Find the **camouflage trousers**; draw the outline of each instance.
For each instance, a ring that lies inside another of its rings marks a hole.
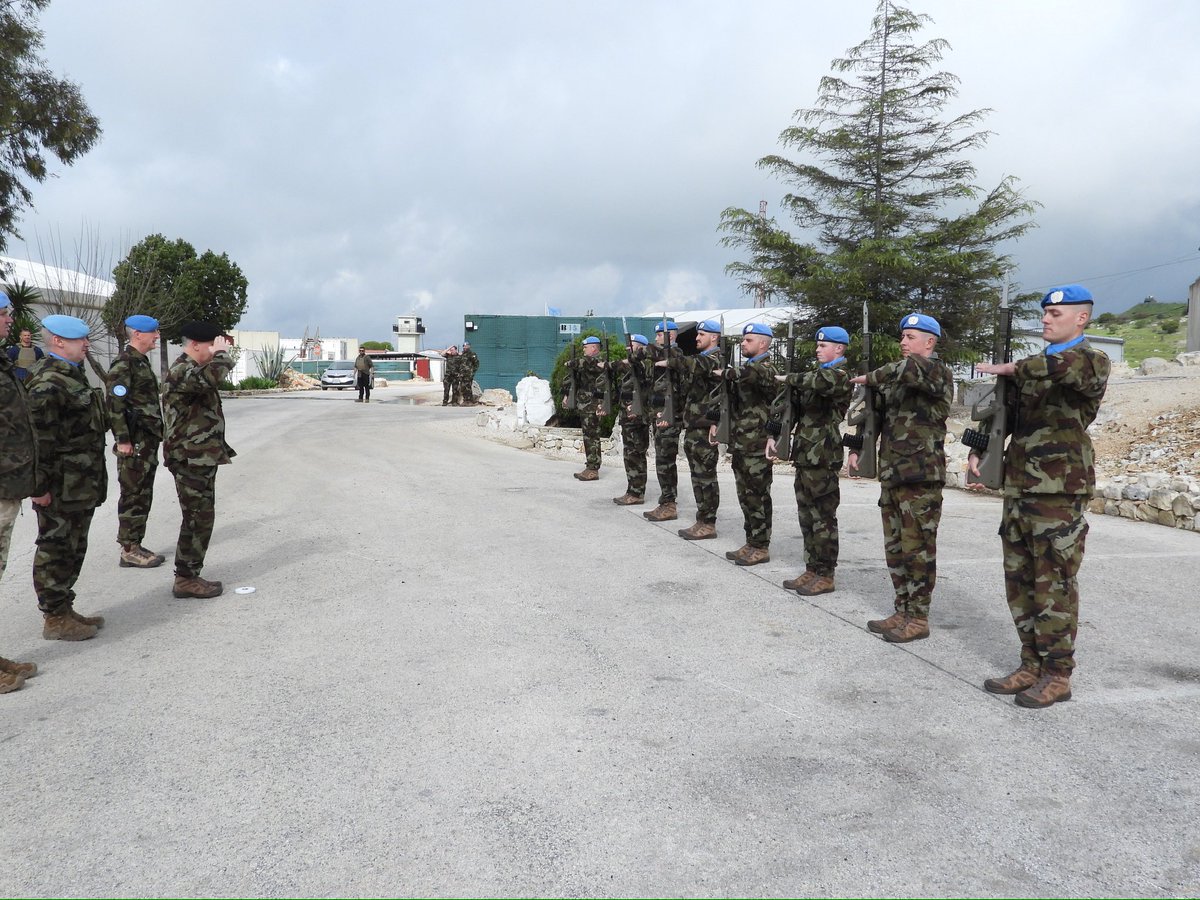
[[[709,428],[700,429],[689,428],[685,433],[683,443],[685,456],[689,464],[693,491],[697,507],[696,521],[715,525],[720,499],[716,470],[719,457],[719,447],[709,443]]]
[[[580,417],[586,464],[587,469],[599,470],[601,466],[602,419],[595,415],[584,414]]]
[[[453,381],[443,375],[443,405],[447,405],[450,401],[453,387]]]
[[[184,578],[198,576],[202,571],[215,520],[215,482],[217,466],[178,466],[173,472],[182,518],[175,556],[175,574]]]
[[[648,476],[647,458],[649,443],[649,426],[645,422],[622,423],[623,461],[627,479],[627,492],[635,496],[644,497]]]
[[[839,538],[837,513],[840,502],[840,483],[837,469],[814,467],[796,467],[794,487],[799,523],[803,539],[806,570],[831,578],[837,566],[839,552]]]
[[[677,502],[678,472],[677,460],[679,452],[680,430],[677,426],[664,428],[652,427],[656,458],[656,474],[660,489],[659,504]]]
[[[87,550],[89,529],[95,509],[64,510],[53,502],[47,507],[36,507],[39,528],[33,565],[33,582],[40,610],[45,614],[59,614],[72,607],[76,595],[73,588],[79,576]]]
[[[1007,601],[1021,644],[1021,660],[1023,664],[1056,674],[1069,675],[1073,669],[1079,602],[1077,575],[1083,559],[1088,526],[1084,513],[1088,497],[1080,495],[1024,495],[1018,498],[1005,498],[999,534],[1002,540]]]
[[[6,568],[13,528],[21,509],[21,500],[13,499],[0,499],[0,579],[2,577]]]
[[[739,503],[743,514],[746,543],[753,548],[768,549],[770,544],[773,514],[771,492],[774,464],[760,452],[746,454],[733,450],[732,455],[732,464]]]
[[[882,515],[885,557],[895,594],[895,610],[916,618],[928,618],[932,596],[936,581],[936,544],[943,503],[943,485],[939,483],[919,483],[882,487],[879,503]]]
[[[158,465],[158,443],[139,448],[137,454],[127,457],[117,456],[117,471],[120,493],[117,512],[118,516],[118,543],[123,547],[129,545],[140,545],[145,535],[147,519],[152,505],[155,477]]]

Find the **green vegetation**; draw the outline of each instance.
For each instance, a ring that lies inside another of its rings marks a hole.
[[[394,349],[391,343],[384,341],[362,341],[359,345],[361,349],[369,350],[390,351]]]
[[[1106,313],[1099,315],[1089,327],[1087,332],[1098,335],[1123,338],[1125,358],[1129,366],[1136,366],[1149,357],[1173,358],[1186,349],[1186,331],[1182,321],[1187,312],[1187,303],[1141,302],[1120,314]]]
[[[237,390],[255,390],[272,389],[278,387],[278,382],[269,378],[256,376],[252,376],[241,380],[236,387]]]

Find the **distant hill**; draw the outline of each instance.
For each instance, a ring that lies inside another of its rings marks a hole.
[[[1132,366],[1137,366],[1145,358],[1154,356],[1171,359],[1186,349],[1186,329],[1184,325],[1187,309],[1187,303],[1141,302],[1118,314],[1106,313],[1098,315],[1089,326],[1088,331],[1100,335],[1120,337],[1125,340],[1125,360]]]

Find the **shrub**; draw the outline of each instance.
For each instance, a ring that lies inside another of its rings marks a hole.
[[[1180,325],[1178,319],[1169,319],[1161,321],[1160,329],[1163,334],[1173,334],[1178,332]]]
[[[236,390],[256,390],[277,388],[277,381],[264,377],[252,376],[244,379],[238,383]]]

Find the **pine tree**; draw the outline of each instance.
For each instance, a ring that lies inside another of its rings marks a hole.
[[[991,349],[1000,284],[1012,262],[999,246],[1026,231],[1035,205],[1025,199],[1011,176],[986,193],[973,184],[976,173],[968,155],[985,144],[989,133],[978,128],[988,110],[976,110],[946,119],[941,116],[957,92],[958,78],[935,68],[949,45],[941,39],[918,43],[920,30],[931,20],[889,0],[879,0],[870,36],[831,64],[833,73],[820,81],[816,106],[796,111],[795,124],[781,132],[780,144],[802,156],[799,162],[774,154],[759,160],[757,166],[779,177],[791,189],[780,204],[798,228],[816,238],[799,242],[778,223],[732,207],[722,214],[723,244],[746,251],[750,259],[726,267],[747,292],[764,291],[798,305],[805,328],[838,323],[856,333],[864,300],[870,305],[872,330],[894,335],[901,316],[916,310],[936,316],[944,328],[940,354],[950,360],[978,359]],[[1031,296],[1016,297],[1016,305],[1029,303]]]

